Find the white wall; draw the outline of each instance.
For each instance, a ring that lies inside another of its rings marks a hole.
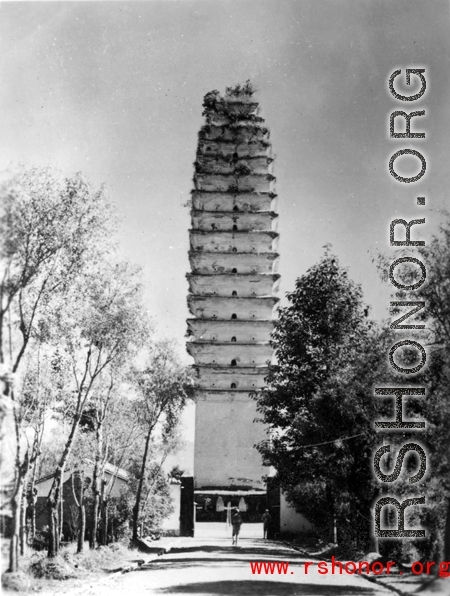
[[[268,470],[262,466],[262,457],[254,447],[255,444],[266,438],[263,425],[254,421],[257,415],[255,402],[245,393],[217,394],[204,392],[206,399],[199,398],[196,405],[196,427],[194,473],[196,488],[238,486],[250,489],[264,489],[262,477]]]
[[[180,529],[180,502],[181,484],[170,484],[170,494],[174,511],[170,516],[163,521],[162,526],[162,532],[168,532],[174,535],[179,535]]]
[[[313,529],[313,525],[302,515],[296,512],[287,502],[283,493],[281,493],[280,498],[280,532],[297,532],[299,533],[308,531]]]

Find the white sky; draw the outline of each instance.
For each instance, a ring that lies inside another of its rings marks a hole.
[[[430,210],[447,204],[450,121],[449,77],[450,37],[448,1],[437,0],[320,0],[171,0],[141,2],[3,2],[0,6],[0,170],[4,170],[12,159],[54,164],[69,175],[81,170],[97,185],[104,182],[122,214],[121,250],[126,257],[143,267],[148,309],[157,321],[160,333],[176,339],[184,355],[187,283],[189,211],[181,206],[189,198],[204,93],[251,79],[259,91],[258,96],[277,158],[275,164],[280,218],[281,296],[293,289],[295,279],[320,258],[323,246],[329,241],[354,280],[361,284],[376,317],[385,316],[389,289],[383,288],[372,260],[378,249],[396,251],[388,248],[388,225],[393,217],[427,217],[418,237],[426,239],[439,216]],[[426,67],[428,91],[414,106],[396,101],[388,94],[387,78],[397,68]],[[426,176],[414,185],[399,184],[387,173],[389,156],[402,147],[424,151],[428,167]],[[395,109],[426,109],[426,117],[417,118],[416,130],[426,132],[425,140],[392,140],[388,138],[388,115]],[[416,196],[427,196],[426,207],[416,207]]]

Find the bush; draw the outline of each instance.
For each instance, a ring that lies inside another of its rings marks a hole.
[[[37,551],[47,550],[48,546],[48,542],[49,538],[48,527],[46,526],[40,532],[36,532],[35,536],[32,543],[32,548]]]
[[[63,556],[58,556],[52,559],[45,557],[40,558],[30,564],[30,571],[35,578],[42,579],[65,580],[77,577],[76,575],[68,562],[65,560]]]
[[[14,573],[2,573],[2,586],[4,591],[12,592],[16,592],[22,594],[31,590],[33,585],[33,582],[31,578],[23,572],[19,571]]]

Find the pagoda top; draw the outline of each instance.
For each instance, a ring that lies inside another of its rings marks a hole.
[[[259,108],[259,104],[254,98],[255,89],[249,79],[243,84],[238,84],[233,87],[227,87],[223,96],[216,90],[211,91],[204,96],[203,105],[204,110],[203,115],[207,118],[213,115],[220,115],[228,117],[235,120],[244,119],[254,119],[256,122],[264,120],[257,116]]]

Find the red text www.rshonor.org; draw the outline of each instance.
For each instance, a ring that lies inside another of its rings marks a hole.
[[[352,562],[354,561],[340,562],[332,556],[331,562],[321,561],[317,563],[311,562],[304,562],[297,567],[301,573],[308,574],[310,567],[316,565],[318,573],[322,575],[330,574],[370,574],[379,575],[384,574],[389,575],[393,572],[402,574],[402,572],[395,569],[397,563],[390,561],[385,563],[378,561],[370,563],[366,561]],[[258,562],[254,561],[249,563],[252,574],[274,575],[272,574],[281,575],[294,574],[295,572],[289,568],[289,562]],[[411,568],[411,572],[415,575],[429,574],[437,572],[440,577],[450,577],[450,561],[437,563],[435,562],[423,562],[417,561],[412,564]]]

